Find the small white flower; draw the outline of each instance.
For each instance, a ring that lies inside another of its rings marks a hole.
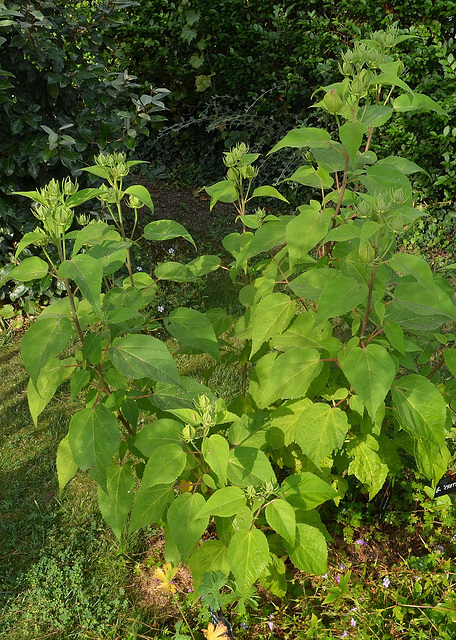
[[[159,304],[158,308],[157,308],[160,313],[163,313],[164,311],[164,306],[160,305]]]
[[[169,248],[168,251],[169,254],[172,255],[175,253],[175,249],[173,248]]]
[[[141,268],[143,267],[139,266],[137,268],[136,266],[136,271],[140,272],[144,270]]]

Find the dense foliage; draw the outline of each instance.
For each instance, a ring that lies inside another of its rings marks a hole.
[[[100,149],[126,147],[133,150],[137,135],[146,133],[150,113],[162,108],[161,95],[147,89],[148,95],[137,96],[135,77],[124,70],[114,73],[107,71],[103,56],[106,50],[114,51],[113,30],[125,17],[125,10],[133,3],[114,0],[93,3],[52,0],[32,2],[10,0],[0,5],[0,116],[2,123],[2,134],[0,140],[0,256],[5,253],[16,233],[29,230],[34,223],[27,206],[21,206],[22,199],[8,197],[12,192],[44,185],[52,176],[62,177],[91,162]]]
[[[22,342],[22,356],[30,377],[27,399],[35,422],[62,383],[69,379],[73,397],[84,391],[86,408],[75,412],[56,459],[61,488],[82,468],[97,482],[101,512],[119,539],[128,521],[130,533],[153,522],[164,525],[167,561],[189,561],[197,596],[211,592],[207,584],[230,585],[241,611],[250,600],[256,580],[280,597],[287,592],[286,560],[307,573],[325,574],[327,567],[327,531],[317,509],[326,501],[343,501],[351,481],[372,497],[412,459],[418,474],[429,482],[429,496],[450,463],[456,351],[448,323],[456,323],[456,309],[448,282],[433,273],[423,258],[396,250],[399,238],[424,212],[414,206],[410,176],[422,170],[414,161],[389,154],[381,158],[371,149],[372,141],[396,113],[444,112],[430,97],[412,90],[404,79],[404,65],[394,49],[411,38],[394,28],[354,43],[341,57],[342,80],[323,87],[317,108],[335,123],[330,128],[298,127],[286,134],[269,153],[274,154],[288,148],[304,151],[304,162],[286,180],[312,189],[315,196],[294,215],[269,215],[264,209],[250,210],[252,199],[271,197],[282,203],[286,198],[273,186],[254,187],[259,156],[241,142],[224,155],[227,178],[207,188],[213,208],[218,201],[234,204],[243,231],[225,236],[223,246],[232,257],[230,274],[244,312],[237,320],[218,307],[204,313],[182,306],[163,318],[164,309],[153,304],[160,281],[193,282],[221,266],[218,256],[199,256],[185,265],[174,260],[156,265],[153,275],[133,270],[129,247],[137,240],[138,209],[154,206],[144,186],[123,184],[136,161],[127,161],[125,154],[100,154],[86,172],[104,181],[99,188],[83,189],[68,179],[22,195],[35,201],[39,229],[22,237],[15,255],[32,245],[42,246],[46,259],[29,256],[7,275],[18,282],[38,281],[51,275],[64,285],[68,297],[52,304],[29,329]],[[177,352],[204,354],[214,362],[238,368],[243,389],[228,407],[210,387],[179,373],[174,357]],[[142,231],[147,240],[159,242],[180,236],[194,246],[193,238],[174,220],[153,220]],[[106,222],[78,218],[84,228],[71,232],[75,208],[93,197],[100,201]],[[151,334],[164,326],[175,341],[166,344]],[[218,536],[198,546],[210,521]]]
[[[415,89],[448,101],[448,107],[452,107],[455,78],[446,61],[451,52],[456,2],[418,2],[415,7],[403,2],[337,2],[333,0],[280,3],[259,0],[224,2],[149,0],[129,12],[129,22],[118,30],[119,59],[135,70],[141,80],[154,81],[158,78],[173,91],[170,101],[174,126],[163,131],[160,139],[147,144],[140,152],[144,158],[154,162],[157,172],[178,168],[190,177],[215,172],[215,157],[238,141],[255,140],[255,150],[266,151],[280,135],[297,123],[317,125],[319,116],[312,108],[312,93],[321,85],[337,80],[339,52],[356,37],[363,37],[372,30],[384,28],[394,22],[403,28],[411,28],[415,37],[402,45],[410,84]],[[406,116],[397,120],[382,135],[382,143],[390,144],[391,152],[404,152],[430,171],[442,176],[441,155],[454,142],[454,136],[443,133],[444,126],[439,118],[426,117],[417,125]]]

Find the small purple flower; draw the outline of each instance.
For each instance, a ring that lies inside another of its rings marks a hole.
[[[248,624],[244,622],[243,622],[239,625],[244,629],[248,629]]]
[[[441,545],[439,544],[434,547],[434,552],[439,553],[443,553],[444,551],[444,547]]]
[[[347,630],[344,630],[341,636],[343,638],[347,637],[348,635],[348,634]]]
[[[270,621],[267,624],[270,630],[272,631],[274,627],[274,623]]]
[[[336,583],[339,584],[340,582],[340,576],[338,573],[336,576]]]
[[[346,567],[344,563],[343,562],[339,564],[339,569],[343,571],[347,568]]]
[[[390,585],[390,580],[388,576],[384,577],[382,583],[385,588],[388,588]]]
[[[367,544],[363,539],[359,539],[354,542],[360,546],[366,546]]]
[[[350,620],[350,624],[352,627],[356,627],[356,623],[357,624],[355,619],[352,617]]]

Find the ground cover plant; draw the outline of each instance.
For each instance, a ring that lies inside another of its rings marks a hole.
[[[213,208],[217,202],[234,203],[241,231],[224,237],[223,246],[233,259],[229,272],[245,312],[235,320],[220,307],[203,312],[180,306],[166,316],[155,300],[161,281],[191,283],[220,267],[219,256],[200,256],[185,264],[171,260],[157,265],[152,276],[133,267],[130,249],[137,239],[138,210],[145,206],[154,211],[148,191],[141,185],[124,186],[124,180],[137,163],[120,154],[102,154],[85,171],[105,181],[100,187],[80,190],[72,180],[53,181],[39,191],[20,193],[34,200],[39,227],[20,241],[15,256],[31,245],[42,247],[45,257],[27,257],[6,276],[22,283],[51,276],[64,285],[67,297],[48,306],[21,341],[23,358],[30,377],[27,392],[30,410],[35,423],[61,384],[69,380],[72,398],[83,392],[85,407],[75,412],[56,456],[61,490],[81,468],[97,482],[100,510],[118,539],[153,523],[164,525],[166,566],[158,579],[172,595],[173,565],[187,561],[193,575],[194,597],[210,595],[214,609],[233,601],[241,615],[256,600],[253,586],[257,581],[274,596],[286,599],[293,590],[293,570],[323,576],[328,570],[324,503],[343,501],[355,487],[373,499],[389,478],[399,476],[404,465],[416,465],[418,476],[428,481],[428,497],[452,461],[452,399],[456,364],[451,329],[456,313],[451,287],[418,256],[397,251],[397,239],[423,212],[414,208],[409,175],[421,170],[413,161],[394,156],[379,159],[370,147],[373,136],[396,112],[442,111],[436,102],[412,90],[402,78],[403,66],[394,48],[409,37],[393,29],[373,34],[345,53],[341,64],[344,80],[323,88],[318,106],[335,118],[330,130],[302,127],[289,132],[270,152],[277,153],[288,147],[304,151],[302,164],[288,180],[315,189],[316,197],[298,208],[298,215],[271,214],[261,208],[250,210],[252,199],[286,200],[275,186],[254,187],[257,157],[242,143],[224,155],[228,178],[207,188]],[[207,379],[216,362],[236,369],[241,380],[240,393],[227,405],[211,387],[179,373],[173,355],[204,353],[209,361]],[[193,246],[195,240],[174,220],[153,220],[144,227],[143,236],[154,243],[180,237]],[[101,219],[78,218],[83,229],[71,230],[76,207],[93,198],[100,200]],[[326,603],[345,596],[350,575],[338,576]],[[164,329],[174,340],[165,344],[153,334]],[[451,503],[449,496],[435,500],[442,509]],[[451,602],[441,615],[451,619]],[[319,622],[310,619],[316,634]]]

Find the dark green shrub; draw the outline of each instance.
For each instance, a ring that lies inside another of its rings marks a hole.
[[[125,16],[125,10],[134,2],[115,0],[100,2],[67,2],[63,0],[29,1],[3,2],[0,8],[0,118],[3,126],[0,140],[0,256],[4,254],[17,232],[29,230],[36,223],[27,206],[21,206],[21,202],[5,195],[15,191],[35,188],[47,182],[51,176],[63,176],[91,162],[100,149],[126,147],[133,150],[138,134],[147,134],[147,125],[151,118],[150,113],[164,108],[160,100],[164,92],[152,93],[139,97],[135,92],[135,77],[126,71],[108,72],[103,57],[106,51],[115,51],[112,39],[113,30]]]

